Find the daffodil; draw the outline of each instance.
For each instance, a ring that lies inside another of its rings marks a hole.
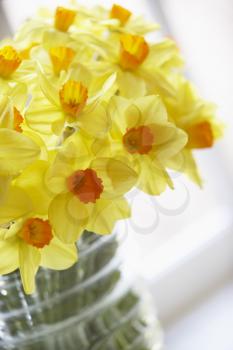
[[[22,60],[21,55],[20,57],[20,52],[16,50],[13,46],[9,45],[4,45],[6,46],[0,47],[0,84],[1,90],[7,88],[11,83],[20,82],[24,83],[25,82],[29,82],[35,75],[33,67],[33,63],[27,60]]]
[[[43,176],[48,167],[48,163],[44,161],[37,161],[32,165],[30,165],[10,187],[5,199],[3,203],[0,203],[0,255],[5,258],[0,268],[0,274],[7,274],[19,268],[25,292],[32,293],[35,288],[35,284],[34,279],[40,265],[41,266],[59,270],[67,268],[74,264],[77,259],[77,251],[75,245],[65,245],[55,236],[51,225],[47,217],[48,207],[50,200],[49,194],[45,195],[46,188],[43,182]]]
[[[141,190],[151,195],[158,195],[166,189],[167,185],[173,187],[171,180],[166,170],[166,162],[180,152],[184,147],[187,141],[187,134],[168,121],[166,109],[158,96],[152,95],[136,99],[133,101],[120,97],[113,97],[108,108],[108,114],[110,115],[112,122],[107,138],[94,142],[93,149],[96,153],[103,156],[105,151],[108,152],[110,148],[113,156],[120,159],[125,163],[130,165],[138,174],[139,179],[137,185]]]
[[[44,8],[40,9],[37,14],[34,18],[30,19],[20,28],[16,34],[15,39],[16,43],[23,43],[24,47],[30,47],[31,43],[37,43],[41,44],[44,40],[43,38],[48,32],[59,35],[63,35],[63,45],[72,38],[73,34],[80,34],[84,33],[88,36],[96,31],[97,25],[93,27],[93,22],[88,21],[89,16],[85,10],[79,6],[78,9],[73,6],[69,7],[65,7],[59,6],[54,11]],[[80,42],[77,35],[75,35],[76,41]]]
[[[98,28],[105,28],[109,29],[110,33],[110,38],[122,32],[129,33],[134,33],[138,35],[144,35],[155,30],[159,28],[158,24],[146,22],[142,15],[141,17],[136,15],[126,8],[118,4],[113,4],[111,8],[107,9],[103,7],[98,5],[90,10],[79,6],[78,12],[82,14],[91,22],[92,26],[92,30],[95,34]],[[102,35],[105,32],[99,31],[98,34]],[[72,2],[75,4],[75,1]]]
[[[63,83],[60,79],[57,85],[49,81],[43,72],[39,72],[40,86],[41,92],[36,92],[34,97],[25,116],[28,124],[32,129],[49,134],[54,133],[60,135],[64,128],[67,124],[75,128],[79,128],[83,130],[88,134],[96,136],[101,135],[108,127],[109,121],[101,101],[111,96],[111,89],[114,89],[115,76],[114,74],[107,79],[104,77],[96,77],[88,70],[83,66],[79,64],[68,71],[63,80]]]
[[[119,94],[124,97],[133,98],[139,97],[148,94],[157,93],[166,96],[174,96],[175,90],[171,81],[170,76],[172,77],[172,70],[182,67],[182,61],[175,43],[169,38],[155,44],[151,44],[142,36],[127,33],[122,35],[112,44],[108,42],[102,42],[102,46],[105,53],[98,62],[89,63],[91,68],[101,72],[117,73],[117,79]]]
[[[35,289],[35,277],[40,266],[47,268],[58,270],[66,269],[73,265],[77,260],[77,250],[75,244],[63,244],[54,234],[48,219],[39,217],[35,215],[30,215],[23,218],[19,219],[9,224],[9,227],[0,229],[0,251],[2,262],[0,269],[0,274],[2,275],[7,274],[16,270],[19,268],[24,289],[27,294],[33,293]]]
[[[39,10],[35,18],[29,20],[23,25],[21,27],[16,34],[15,39],[16,42],[22,42],[29,45],[33,42],[41,43],[44,32],[48,30],[52,30],[60,32],[67,33],[67,35],[75,19],[76,15],[76,11],[65,7],[58,7],[52,12],[47,9],[43,9]]]
[[[172,97],[168,97],[164,99],[168,112],[169,117],[176,125],[187,133],[188,137],[188,141],[182,155],[183,157],[182,168],[178,169],[177,170],[186,172],[195,182],[201,185],[201,179],[194,158],[192,154],[192,150],[209,148],[213,146],[215,141],[222,135],[222,125],[215,119],[216,107],[212,104],[205,101],[199,97],[190,82],[180,76],[177,76],[174,82],[176,89],[176,94]],[[171,167],[175,167],[174,163],[173,161]]]
[[[122,196],[133,187],[137,180],[137,174],[126,164],[113,158],[102,157],[98,158],[94,157],[90,150],[90,145],[87,144],[85,137],[78,132],[68,139],[63,148],[57,155],[46,176],[46,181],[48,188],[56,194],[49,207],[49,219],[58,238],[65,242],[73,242],[77,240],[85,229],[101,234],[106,234],[111,232],[117,220],[128,217],[130,212],[128,203]]]

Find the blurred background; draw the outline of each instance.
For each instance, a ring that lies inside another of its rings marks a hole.
[[[119,225],[119,229],[127,230],[130,249],[129,261],[133,268],[148,280],[159,316],[165,328],[166,350],[233,350],[233,321],[233,152],[233,4],[232,0],[117,0],[117,2],[139,14],[144,14],[147,19],[159,22],[164,35],[171,37],[176,41],[186,61],[186,73],[194,82],[203,97],[217,104],[219,116],[227,126],[224,139],[217,144],[213,150],[197,152],[198,163],[204,180],[204,189],[200,189],[181,176],[175,179],[176,191],[168,191],[159,198],[153,199],[136,192],[130,195],[133,211],[132,219]],[[0,0],[0,38],[11,35],[23,21],[41,6],[55,6],[66,3],[66,1],[46,0]],[[113,0],[102,0],[101,5],[112,6]],[[92,0],[78,2],[93,5],[101,2]]]

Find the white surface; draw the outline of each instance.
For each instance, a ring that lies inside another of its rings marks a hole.
[[[184,316],[171,327],[167,329],[165,340],[167,350],[233,350],[233,334],[232,330],[233,320],[233,282],[231,281],[222,288],[219,289],[216,293],[208,295],[208,298],[195,307]]]

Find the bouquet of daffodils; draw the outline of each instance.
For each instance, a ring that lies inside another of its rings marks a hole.
[[[35,276],[40,266],[58,270],[67,269],[78,260],[76,243],[86,229],[101,235],[111,233],[117,221],[130,217],[130,208],[125,196],[134,187],[150,195],[159,196],[167,187],[174,188],[169,170],[185,173],[200,186],[201,180],[193,155],[193,150],[211,147],[221,134],[221,126],[215,118],[215,107],[201,99],[182,71],[183,62],[176,44],[170,39],[156,39],[155,33],[153,43],[148,39],[147,34],[158,29],[157,25],[148,23],[121,6],[115,4],[109,10],[99,6],[91,10],[71,2],[70,8],[58,7],[54,12],[44,9],[40,10],[35,18],[28,20],[16,34],[14,38],[0,42],[0,255],[1,259],[0,274],[4,275],[19,269],[25,293],[33,293],[35,286]]]

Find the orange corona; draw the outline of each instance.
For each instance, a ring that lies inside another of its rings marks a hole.
[[[6,46],[0,49],[0,76],[3,78],[9,78],[17,69],[21,63],[21,59],[20,56],[14,48],[10,46]]]
[[[14,123],[13,127],[14,125],[14,130],[18,132],[22,132],[22,128],[21,126],[24,120],[21,114],[17,109],[18,108],[14,107],[14,121],[13,125]]]
[[[80,82],[70,80],[64,84],[59,93],[60,99],[61,104],[64,111],[72,117],[77,119],[78,114],[82,111],[86,104],[88,97],[88,92],[86,87]]]
[[[139,154],[148,154],[151,150],[153,145],[154,137],[152,132],[148,126],[140,126],[136,128],[132,128],[128,130],[127,131],[123,137],[123,144],[125,148],[129,153],[134,154],[138,153]]]
[[[189,148],[198,148],[196,149],[203,148],[207,148],[212,147],[214,142],[214,138],[212,129],[211,125],[208,121],[204,121],[197,124],[191,126],[186,129],[189,138],[187,146]]]
[[[51,61],[53,66],[54,74],[59,75],[62,70],[64,70],[66,71],[69,67],[74,57],[75,53],[71,48],[63,47],[53,47],[55,48],[51,48],[49,52]]]
[[[52,231],[51,227],[48,220],[43,220],[39,218],[29,218],[24,222],[23,226],[18,234],[24,241],[30,245],[31,245],[38,248],[42,248],[50,243],[51,239],[53,238]]]
[[[130,70],[134,70],[138,68],[144,61],[148,55],[149,51],[149,47],[147,43],[144,39],[143,37],[135,35],[127,34],[123,34],[120,39],[121,46],[120,55],[120,65],[123,69]]]
[[[79,198],[79,200],[85,203],[95,203],[97,199],[99,199],[101,194],[103,191],[103,187],[102,180],[97,176],[96,172],[92,169],[86,169],[84,170],[79,170],[73,173],[67,180],[67,186],[70,192],[74,193],[73,194]]]
[[[56,29],[61,30],[59,31],[67,32],[70,27],[73,23],[75,19],[76,13],[75,11],[62,7],[57,7],[55,14],[55,21],[54,25]]]
[[[123,7],[119,5],[115,4],[112,7],[110,14],[110,18],[118,19],[120,21],[121,25],[123,25],[128,21],[132,14],[132,13]]]

